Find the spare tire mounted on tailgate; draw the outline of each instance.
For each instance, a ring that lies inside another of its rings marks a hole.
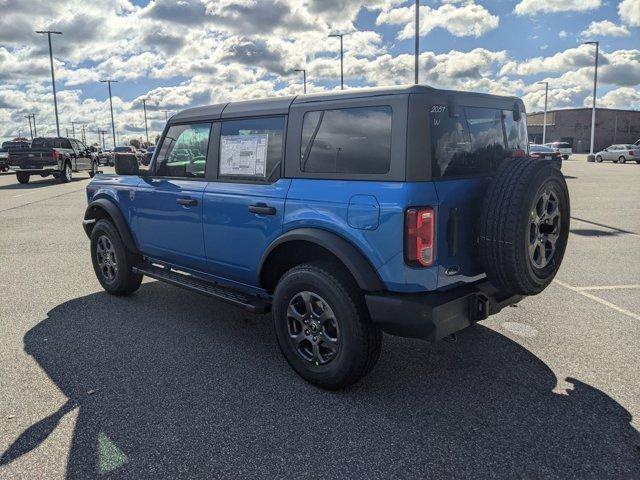
[[[479,229],[480,258],[489,280],[497,287],[507,292],[525,295],[533,295],[541,292],[553,279],[561,263],[566,247],[569,229],[570,207],[567,185],[561,172],[549,162],[518,158],[506,163],[494,179],[484,200]]]

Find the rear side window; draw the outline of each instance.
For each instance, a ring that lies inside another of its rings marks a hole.
[[[164,139],[156,161],[155,176],[186,178],[204,178],[211,127],[211,123],[203,123],[199,124],[175,125],[170,127]]]
[[[391,140],[392,108],[388,106],[377,106],[306,112],[303,121],[301,151],[301,168],[302,172],[325,173],[373,174],[383,174],[389,172],[391,152]]]
[[[460,107],[455,115],[451,116],[445,106],[433,106],[430,111],[432,167],[433,178],[446,177],[475,176],[490,173],[498,169],[505,159],[510,158],[515,150],[527,151],[527,133],[524,115],[516,122],[512,111],[487,108],[469,107]]]
[[[264,182],[277,175],[282,161],[285,117],[279,116],[237,120],[230,120],[222,122],[221,128],[219,166],[219,176],[225,178]]]

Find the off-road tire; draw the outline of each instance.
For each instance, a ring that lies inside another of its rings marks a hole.
[[[28,184],[30,180],[30,174],[22,172],[17,172],[16,175],[17,181],[21,184]]]
[[[370,321],[363,294],[349,274],[341,266],[326,262],[302,264],[291,269],[284,274],[276,286],[272,308],[273,323],[276,337],[283,355],[295,371],[308,382],[325,389],[334,390],[345,388],[359,381],[373,369],[380,355],[382,334],[378,326]],[[299,293],[307,291],[316,294],[325,300],[335,315],[339,328],[339,348],[334,358],[325,364],[316,364],[303,358],[295,348],[290,339],[287,312],[291,300]]]
[[[67,161],[64,165],[62,171],[60,172],[59,179],[62,183],[68,183],[72,181],[72,170],[71,163]]]
[[[535,161],[525,158],[508,161],[492,181],[483,203],[479,227],[479,246],[480,258],[488,278],[494,285],[506,292],[524,295],[534,295],[540,293],[553,280],[565,253],[569,230],[570,206],[568,190],[563,174],[548,161]],[[531,256],[529,250],[531,231],[535,232],[534,239],[538,234],[537,226],[532,227],[532,220],[536,215],[537,201],[544,192],[551,192],[557,200],[559,211],[557,238],[553,252],[549,257],[547,264],[538,269]]]
[[[626,158],[624,156],[620,156],[618,159],[617,163],[621,164],[625,164],[626,162]]]
[[[139,256],[128,251],[116,228],[109,220],[103,219],[97,221],[91,233],[91,257],[93,266],[97,279],[105,290],[110,293],[115,295],[122,296],[128,295],[134,292],[139,288],[143,278],[142,275],[133,273],[132,267],[140,263],[141,259]],[[117,271],[113,280],[108,280],[99,265],[97,251],[98,240],[105,235],[113,247],[115,254],[115,262],[117,266]]]

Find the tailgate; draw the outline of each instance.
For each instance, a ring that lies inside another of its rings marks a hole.
[[[23,152],[10,153],[10,164],[19,168],[27,170],[32,169],[36,170],[46,168],[57,167],[57,162],[53,157],[52,151],[27,151]]]
[[[468,283],[478,280],[484,273],[478,257],[477,237],[478,233],[478,220],[480,216],[485,193],[490,181],[490,177],[477,177],[465,179],[445,180],[434,182],[439,202],[437,217],[437,255],[439,267],[438,278],[438,288],[459,283]]]

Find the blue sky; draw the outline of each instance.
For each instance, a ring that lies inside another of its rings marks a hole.
[[[24,114],[36,113],[40,133],[52,134],[54,123],[46,39],[30,31],[50,28],[64,31],[64,36],[53,38],[63,135],[71,120],[86,123],[89,131],[109,128],[107,87],[97,80],[107,77],[119,80],[113,86],[117,133],[122,141],[142,135],[143,127],[140,99],[147,98],[152,133],[161,131],[165,109],[173,112],[191,106],[235,99],[300,93],[301,76],[291,72],[295,68],[308,68],[309,91],[337,88],[339,84],[338,39],[326,38],[329,32],[345,32],[345,82],[348,87],[410,83],[413,77],[413,0],[180,0],[129,1],[31,0],[28,5],[0,0],[3,16],[0,20],[0,138],[6,139],[29,130]],[[597,102],[604,107],[640,109],[640,0],[421,0],[421,82],[438,87],[518,95],[524,99],[529,111],[540,110],[543,100],[542,80],[550,82],[549,102],[553,109],[586,106],[591,100],[593,48],[580,45],[587,38],[601,41],[601,78]]]

